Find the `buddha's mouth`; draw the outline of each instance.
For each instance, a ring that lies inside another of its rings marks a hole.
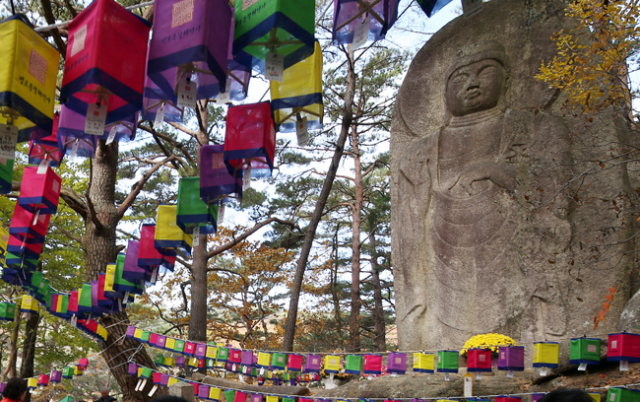
[[[476,99],[482,95],[482,92],[478,89],[474,89],[467,92],[465,99],[470,100]]]

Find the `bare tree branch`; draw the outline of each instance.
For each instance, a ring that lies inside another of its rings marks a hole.
[[[90,169],[88,185],[86,192],[86,203],[88,207],[89,214],[88,214],[91,220],[95,226],[97,231],[101,231],[105,228],[102,223],[97,216],[95,209],[90,197],[90,192],[92,184],[92,175],[93,171],[92,162],[92,158],[89,159]]]
[[[81,238],[78,237],[74,235],[54,222],[51,222],[51,226],[52,225],[69,239],[76,242],[80,244],[81,247],[84,251],[84,246],[82,242]]]

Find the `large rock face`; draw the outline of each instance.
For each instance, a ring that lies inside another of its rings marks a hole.
[[[627,137],[623,121],[611,115],[601,115],[586,125],[583,118],[564,118],[563,94],[534,79],[543,60],[552,60],[556,48],[550,37],[554,33],[575,23],[564,19],[563,2],[546,0],[492,0],[475,16],[457,18],[432,37],[415,57],[398,96],[392,128],[392,237],[399,344],[401,350],[460,347],[468,338],[478,333],[501,332],[523,343],[594,334],[593,322],[612,285],[619,290],[604,323],[594,332],[600,334],[616,330],[617,320],[632,290],[634,214],[630,206],[635,202],[625,163],[615,158],[626,151]]]

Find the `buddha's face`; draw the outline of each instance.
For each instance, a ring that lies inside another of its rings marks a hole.
[[[481,111],[490,109],[496,106],[502,93],[505,82],[505,74],[504,69],[498,61],[491,59],[485,59],[459,68],[451,75],[447,83],[446,96],[447,107],[454,116],[461,116]]]

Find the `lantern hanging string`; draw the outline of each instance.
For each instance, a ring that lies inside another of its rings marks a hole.
[[[38,27],[34,30],[37,32],[45,32],[54,29],[67,26],[71,21],[70,19],[70,21],[66,21],[50,25],[39,27]],[[134,10],[153,5],[155,1],[150,1],[142,3],[136,5],[125,7],[128,10]]]

